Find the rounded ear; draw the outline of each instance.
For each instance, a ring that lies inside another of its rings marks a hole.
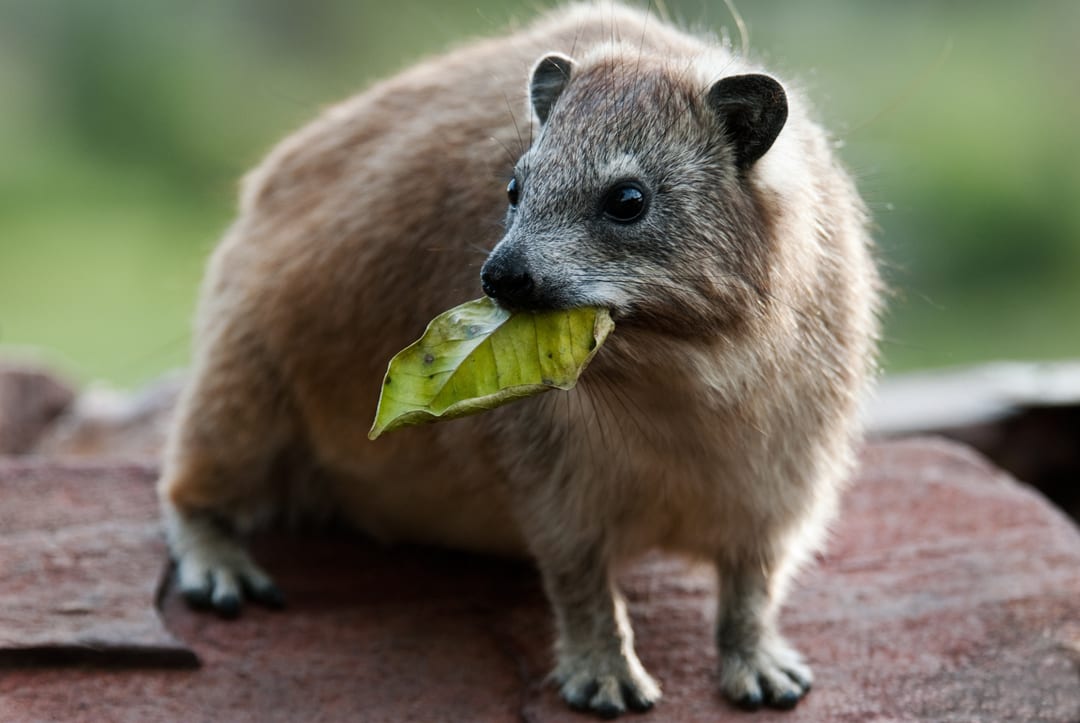
[[[554,53],[539,60],[534,67],[531,76],[529,87],[529,93],[532,109],[542,125],[546,122],[553,106],[569,81],[574,65],[574,61],[565,55]]]
[[[716,82],[708,92],[708,104],[722,119],[728,137],[734,148],[736,164],[740,169],[748,168],[769,150],[785,124],[788,114],[786,94],[778,81],[766,75],[751,74],[726,77]]]

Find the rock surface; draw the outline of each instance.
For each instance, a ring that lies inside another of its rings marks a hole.
[[[21,454],[30,450],[44,431],[73,401],[75,393],[71,386],[57,376],[40,367],[12,362],[0,362],[0,455]]]
[[[1080,534],[1070,521],[1028,488],[1018,485],[966,450],[942,441],[920,440],[869,445],[826,557],[801,577],[781,618],[787,634],[807,655],[817,674],[815,689],[794,712],[747,715],[727,706],[716,693],[716,657],[711,640],[715,582],[707,569],[657,555],[641,561],[622,575],[643,662],[663,684],[666,698],[643,721],[1080,720]],[[283,613],[252,609],[231,623],[188,611],[170,589],[162,595],[161,614],[169,631],[198,654],[203,666],[196,670],[129,667],[108,671],[95,667],[15,667],[0,674],[0,720],[163,720],[565,721],[589,719],[566,710],[544,680],[550,664],[551,624],[537,578],[530,566],[424,549],[385,549],[355,538],[265,540],[257,546],[259,557],[277,577],[291,602]],[[32,491],[25,472],[0,464],[0,536],[7,570],[20,552],[31,560],[42,548],[77,557],[91,540],[64,532],[82,525],[71,512],[96,505],[79,494],[112,501],[111,484],[132,504],[115,506],[113,530],[143,530],[152,520],[153,491],[145,478],[127,484],[117,469],[55,469],[35,475],[41,490]],[[119,616],[154,610],[152,588],[165,559],[158,542],[149,543],[155,562],[141,591],[131,586],[111,610]],[[120,550],[144,544],[137,535],[116,538]],[[93,548],[109,563],[113,547],[98,540]]]
[[[153,606],[166,554],[156,517],[156,503],[152,491],[153,469],[133,466],[75,467],[8,460],[0,471],[0,665],[79,663],[191,666],[198,662],[192,652],[168,633]]]

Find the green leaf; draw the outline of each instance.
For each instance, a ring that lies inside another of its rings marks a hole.
[[[474,414],[552,389],[570,390],[615,325],[606,309],[589,308],[544,312],[508,312],[486,297],[453,308],[432,320],[421,338],[392,357],[384,380],[374,423],[368,435],[372,441],[385,432],[403,427]]]

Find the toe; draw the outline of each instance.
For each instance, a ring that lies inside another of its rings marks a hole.
[[[270,577],[252,562],[248,561],[245,567],[238,576],[245,597],[264,606],[275,609],[284,608],[285,600],[283,594]]]
[[[649,698],[645,693],[632,684],[623,683],[621,687],[622,696],[625,703],[628,708],[636,712],[644,712],[650,710],[654,705],[654,700]]]
[[[212,606],[221,617],[233,619],[239,615],[241,608],[241,595],[239,582],[235,574],[226,570],[219,569],[212,572],[213,590],[211,600]]]
[[[196,609],[208,609],[211,605],[211,594],[209,585],[197,587],[181,588],[181,595],[189,606]]]
[[[783,710],[789,710],[794,709],[801,699],[801,695],[793,691],[786,691],[778,695],[770,698],[769,702],[771,707]]]
[[[244,588],[244,592],[247,597],[253,601],[271,609],[281,609],[285,607],[285,599],[283,594],[277,586],[273,582],[268,582],[267,584],[257,587],[245,583]]]
[[[239,596],[234,594],[229,594],[219,595],[215,594],[212,601],[214,609],[220,617],[227,619],[234,619],[240,616],[242,605]]]
[[[622,708],[608,701],[602,701],[590,706],[590,710],[598,716],[604,719],[614,719],[624,712]]]
[[[760,678],[763,702],[770,707],[785,710],[793,709],[798,703],[802,696],[800,689],[792,683],[785,685],[779,685],[764,676]]]
[[[787,666],[781,669],[795,684],[798,687],[801,694],[808,693],[812,686],[813,677],[809,669],[805,666]]]
[[[763,705],[764,697],[758,673],[742,656],[730,656],[723,661],[721,672],[721,687],[726,697],[737,706],[745,710],[757,710]]]
[[[563,699],[574,709],[580,711],[589,710],[590,704],[598,689],[598,684],[595,679],[591,679],[575,676],[564,684],[561,691]]]
[[[603,677],[598,681],[597,690],[590,703],[590,709],[598,715],[604,718],[614,718],[626,711],[622,697],[620,681],[614,675],[608,675]]]
[[[749,691],[734,699],[735,704],[744,710],[751,711],[755,711],[761,708],[763,703],[762,695],[760,691]]]
[[[209,571],[204,568],[185,561],[178,566],[176,575],[181,595],[190,606],[197,609],[205,609],[210,607],[213,587]]]
[[[563,686],[562,697],[574,709],[581,712],[587,712],[606,719],[613,719],[626,712],[627,706],[624,702],[623,691],[630,689],[632,685],[621,683],[617,677],[609,675],[594,676],[572,678]]]
[[[762,696],[765,704],[771,707],[788,710],[795,707],[803,695],[801,686],[780,669],[769,666],[763,666],[758,675],[758,681],[762,692]]]

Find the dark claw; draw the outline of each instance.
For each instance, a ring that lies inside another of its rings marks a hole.
[[[590,709],[588,700],[584,700],[579,698],[564,698],[564,699],[571,709],[577,712],[588,712],[592,709]]]
[[[653,702],[643,697],[639,691],[631,686],[624,684],[621,687],[623,697],[628,707],[635,712],[644,712],[649,710],[654,706]]]
[[[601,718],[608,719],[614,719],[618,717],[622,711],[620,708],[608,702],[604,702],[593,707],[590,710]]]
[[[232,594],[227,594],[213,599],[213,605],[217,613],[222,617],[228,619],[234,619],[239,616],[241,609],[241,602],[239,596]]]
[[[181,590],[181,595],[189,606],[195,609],[204,610],[211,607],[211,595],[209,587],[200,587],[196,588],[187,588]]]
[[[793,671],[784,669],[783,672],[800,688],[800,692],[804,695],[812,689],[812,682],[805,679]]]
[[[586,685],[580,696],[572,699],[568,698],[566,700],[572,709],[583,711],[593,710],[589,707],[589,703],[600,688],[599,683],[594,681]]]
[[[257,589],[244,584],[244,592],[251,600],[271,609],[281,609],[285,607],[285,599],[283,594],[277,586],[272,583]]]
[[[769,701],[769,706],[783,710],[790,710],[796,707],[801,697],[799,694],[792,691],[788,691],[779,695],[770,696]]]
[[[758,681],[762,691],[765,703],[770,707],[785,710],[791,710],[797,705],[802,696],[801,692],[788,689],[777,691],[767,678],[763,676],[759,676]],[[791,677],[792,682],[798,685],[797,678]]]
[[[572,709],[579,711],[590,711],[590,701],[594,697],[598,690],[598,683],[594,681],[588,684],[578,697],[570,698],[568,697],[564,699]]]
[[[760,693],[755,693],[751,694],[747,694],[735,701],[736,705],[745,710],[750,711],[755,711],[761,708],[763,701]]]

